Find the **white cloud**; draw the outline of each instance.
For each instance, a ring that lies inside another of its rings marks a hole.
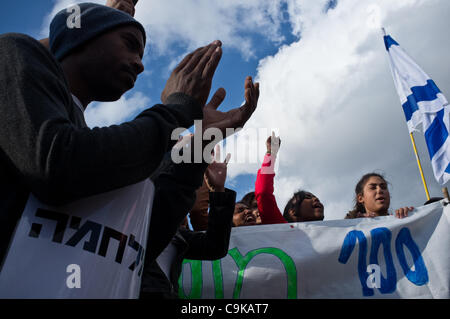
[[[121,99],[115,102],[110,102],[96,103],[88,107],[85,112],[86,121],[89,127],[100,127],[109,126],[115,124],[119,124],[129,119],[138,112],[142,111],[150,106],[150,99],[141,92],[135,92],[128,98],[122,95]]]
[[[282,7],[286,0],[273,1],[269,0],[230,0],[226,1],[216,0],[199,0],[195,1],[177,0],[166,1],[152,0],[138,1],[136,9],[136,19],[145,26],[149,40],[149,45],[152,51],[159,55],[175,54],[174,49],[183,48],[189,50],[205,45],[217,39],[223,40],[224,45],[238,50],[246,58],[254,57],[254,52],[251,34],[258,34],[275,43],[281,43],[284,39],[281,33],[281,25],[285,20]],[[43,37],[48,35],[48,28],[52,18],[57,12],[75,3],[85,2],[81,0],[57,0],[51,13],[45,18],[41,33]],[[105,0],[95,0],[91,2],[105,4]]]
[[[283,40],[280,30],[283,19],[280,8],[282,1],[259,0],[243,1],[233,0],[229,1],[211,0],[187,1],[183,0],[173,0],[168,2],[154,1],[141,1],[138,5],[136,18],[144,24],[149,31],[150,44],[155,46],[156,52],[165,53],[172,46],[176,44],[186,46],[189,50],[206,44],[214,40],[219,39],[223,41],[224,45],[237,49],[247,58],[252,57],[254,52],[252,47],[253,43],[249,34],[253,33],[264,35],[269,41],[279,42]]]
[[[258,79],[261,83],[261,94],[259,107],[245,128],[278,126],[283,144],[280,150],[280,167],[275,184],[275,192],[281,211],[290,196],[299,188],[305,188],[318,195],[325,206],[326,219],[342,218],[352,206],[354,186],[363,174],[376,170],[385,172],[387,180],[391,182],[392,208],[409,205],[420,205],[426,200],[408,134],[404,117],[391,76],[380,30],[374,29],[373,4],[378,6],[377,17],[400,43],[434,79],[444,93],[450,86],[448,55],[450,45],[446,32],[450,27],[450,23],[445,14],[450,8],[450,2],[437,0],[427,1],[410,0],[396,1],[379,1],[341,0],[335,9],[325,14],[323,8],[327,1],[291,1],[289,6],[294,31],[301,35],[301,40],[289,46],[282,47],[276,55],[262,59],[258,69]],[[422,161],[432,196],[443,196],[430,171],[428,155],[422,141],[423,137],[418,134],[416,138],[422,153]],[[250,164],[247,169],[240,166],[240,173],[249,172],[254,169]]]
[[[380,21],[400,44],[434,80],[446,96],[450,97],[450,66],[448,62],[450,21],[446,15],[450,10],[450,2],[446,0],[339,0],[336,8],[325,13],[326,0],[286,0],[282,1],[202,0],[195,1],[177,0],[168,1],[140,0],[137,9],[137,19],[147,27],[151,54],[179,56],[181,51],[187,51],[216,39],[221,39],[225,45],[240,51],[245,59],[254,56],[255,34],[277,44],[283,43],[282,25],[288,18],[294,36],[302,38],[298,41],[281,47],[277,54],[260,60],[257,78],[261,83],[260,106],[245,128],[276,128],[282,140],[278,174],[275,180],[275,193],[281,211],[292,193],[301,188],[309,190],[320,197],[325,206],[326,219],[343,218],[353,204],[354,185],[363,174],[376,170],[382,170],[391,184],[391,208],[409,205],[419,205],[426,201],[400,104],[392,80],[380,30],[375,27]],[[434,180],[423,139],[419,133],[415,135],[432,196],[441,196],[440,187]],[[258,136],[258,143],[241,143],[235,147],[238,152],[256,152],[261,159],[266,136]],[[260,164],[229,164],[230,177],[243,173],[255,173]],[[100,123],[110,123],[118,115],[106,115],[100,110],[91,111]],[[67,6],[69,1],[57,0],[56,5],[59,9]],[[129,105],[129,100],[117,102]]]

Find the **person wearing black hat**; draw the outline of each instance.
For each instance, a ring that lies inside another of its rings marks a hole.
[[[107,0],[105,5],[112,8],[125,12],[134,17],[135,13],[135,5],[137,4],[138,0]],[[47,48],[49,48],[49,38],[45,38],[40,40],[38,41]]]
[[[160,163],[164,155],[177,142],[170,139],[173,130],[180,127],[190,127],[195,119],[203,119],[204,127],[215,127],[217,122],[240,127],[247,121],[256,107],[257,100],[244,106],[244,112],[223,113],[216,110],[224,98],[224,89],[217,91],[209,107],[204,107],[210,91],[212,79],[222,54],[220,41],[216,41],[191,53],[179,64],[171,75],[161,96],[162,103],[144,111],[130,122],[109,127],[89,129],[85,122],[83,112],[91,101],[115,101],[134,86],[138,74],[143,71],[142,58],[146,41],[146,32],[142,25],[127,13],[108,7],[90,3],[79,4],[81,28],[71,28],[67,23],[71,11],[63,10],[56,15],[50,26],[50,52],[37,40],[22,34],[5,34],[0,36],[0,126],[0,268],[13,233],[30,193],[34,194],[41,202],[51,205],[60,205],[136,183],[148,178]],[[259,92],[257,84],[246,80],[246,94]]]

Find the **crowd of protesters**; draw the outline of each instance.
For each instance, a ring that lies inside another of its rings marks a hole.
[[[273,133],[266,143],[267,151],[261,168],[257,173],[255,190],[236,202],[236,192],[225,187],[228,159],[222,162],[217,147],[212,162],[173,163],[169,153],[175,143],[171,138],[172,131],[179,127],[190,127],[195,119],[201,119],[204,128],[213,127],[220,129],[243,127],[257,107],[260,86],[248,76],[244,82],[245,105],[227,112],[217,110],[226,95],[224,89],[217,90],[207,104],[213,77],[222,55],[221,42],[217,40],[188,54],[172,72],[161,95],[162,103],[145,110],[132,121],[109,127],[89,129],[84,118],[84,111],[92,101],[115,101],[134,86],[137,76],[145,70],[142,61],[147,38],[144,27],[134,18],[134,2],[130,0],[108,0],[105,6],[88,3],[80,4],[83,28],[68,29],[66,22],[70,13],[64,9],[55,16],[50,26],[50,38],[39,41],[22,34],[5,34],[0,37],[0,148],[0,261],[4,259],[14,230],[30,193],[48,205],[59,205],[133,184],[151,177],[155,187],[155,196],[146,251],[141,290],[141,298],[176,298],[183,258],[207,260],[220,259],[227,254],[232,227],[324,220],[324,206],[317,196],[306,190],[296,191],[281,212],[274,195],[274,167],[281,141]],[[387,182],[381,174],[370,173],[363,176],[355,187],[355,205],[345,218],[375,217],[388,215],[390,196]],[[414,207],[404,207],[395,211],[396,217],[405,218]],[[187,221],[188,212],[192,231]]]

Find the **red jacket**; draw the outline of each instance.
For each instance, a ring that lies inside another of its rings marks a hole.
[[[261,218],[262,224],[270,224],[287,223],[277,205],[276,200],[273,194],[274,190],[273,183],[275,175],[274,169],[274,165],[276,158],[272,160],[272,156],[266,153],[261,169],[258,170],[255,186],[255,196],[257,201],[259,212]]]

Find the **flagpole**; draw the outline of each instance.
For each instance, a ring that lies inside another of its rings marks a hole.
[[[446,198],[448,202],[449,200],[450,202],[450,198],[447,187],[443,187],[442,190],[445,200]]]
[[[430,198],[430,197],[427,186],[424,176],[420,160],[417,150],[415,142],[412,131],[410,134],[411,140],[415,154],[417,162],[421,176],[425,191],[427,198],[428,201]]]
[[[425,178],[423,172],[419,156],[417,150],[413,134],[411,131],[410,136],[411,140],[416,158],[416,159],[419,169],[421,177],[424,187],[427,199],[428,201],[430,198],[430,197],[428,189]],[[386,31],[384,27],[382,27],[381,30],[383,36],[387,36]]]

